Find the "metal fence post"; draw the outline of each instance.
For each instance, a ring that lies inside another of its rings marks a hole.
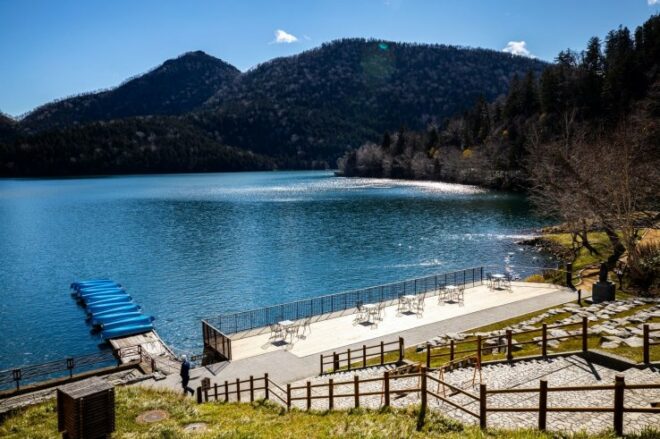
[[[21,369],[15,369],[13,370],[12,371],[12,375],[13,379],[16,383],[16,390],[20,390],[20,381],[22,378],[22,373]]]
[[[66,359],[67,370],[68,368],[69,372],[69,377],[72,378],[73,372],[73,370],[75,366],[75,361],[73,357],[70,357]]]

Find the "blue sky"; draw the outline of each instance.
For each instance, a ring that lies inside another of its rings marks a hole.
[[[50,100],[81,92],[114,86],[128,77],[138,74],[186,51],[202,50],[244,70],[275,57],[294,54],[341,37],[372,37],[398,41],[452,44],[501,50],[505,48],[550,60],[563,48],[582,49],[590,36],[603,37],[607,31],[621,25],[634,28],[660,9],[660,0],[427,0],[336,0],[280,1],[242,0],[233,1],[105,0],[68,1],[0,0],[0,111],[13,115],[18,115]]]

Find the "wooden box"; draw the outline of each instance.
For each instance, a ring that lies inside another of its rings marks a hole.
[[[99,378],[94,377],[89,379],[72,383],[59,387],[57,391],[58,430],[63,433],[63,437],[69,439],[90,439],[109,438],[111,433],[115,430],[115,409],[114,386]]]

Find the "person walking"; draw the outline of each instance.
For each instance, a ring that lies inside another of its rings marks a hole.
[[[190,378],[190,364],[188,360],[186,355],[182,355],[182,361],[180,373],[182,386],[184,395],[186,395],[188,391],[194,396],[194,390],[188,386]]]

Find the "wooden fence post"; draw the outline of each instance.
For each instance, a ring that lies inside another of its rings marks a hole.
[[[547,324],[543,322],[542,329],[542,355],[544,358],[547,357]]]
[[[480,429],[486,429],[487,425],[487,389],[486,384],[480,384],[480,397],[479,401],[480,407],[479,417],[480,423]]]
[[[228,383],[228,381],[226,381],[224,382],[225,390],[225,402],[228,402],[229,398]]]
[[[540,380],[539,406],[538,429],[542,431],[546,430],[547,416],[547,393],[548,385],[547,380]]]
[[[287,393],[286,397],[287,401],[287,410],[290,410],[291,406],[291,383],[287,384]]]
[[[583,317],[582,320],[582,348],[583,352],[587,352],[588,350],[588,322],[587,317]]]
[[[624,400],[625,380],[623,375],[617,375],[615,378],[614,401],[614,414],[613,419],[614,429],[617,436],[623,436],[623,422],[624,404]]]
[[[251,374],[249,378],[250,390],[250,402],[253,402],[254,400],[254,379],[252,375]]]
[[[306,402],[307,410],[310,410],[311,408],[311,383],[312,382],[308,381],[306,383]]]
[[[333,352],[333,373],[335,373],[339,368],[339,358],[336,352]]]
[[[401,337],[399,337],[399,359],[398,363],[400,363],[403,361],[404,357],[404,339]]]
[[[513,356],[512,335],[512,330],[508,329],[507,331],[506,329],[507,350],[507,361],[510,361],[509,362],[513,360]]]
[[[420,369],[420,387],[421,409],[422,413],[425,414],[427,407],[427,369],[423,365]]]
[[[218,384],[216,383],[214,383],[214,398],[216,402],[218,399]]]
[[[367,366],[367,355],[366,353],[367,349],[366,345],[363,345],[362,353],[363,355],[363,368],[366,368]]]
[[[328,381],[329,390],[328,394],[329,398],[329,410],[333,410],[334,408],[334,383],[332,378]]]
[[[391,406],[390,405],[390,372],[385,370],[383,380],[384,378],[384,405],[387,407]]]
[[[355,406],[356,408],[360,406],[359,389],[359,376],[355,375],[354,378],[354,394]]]
[[[197,403],[202,403],[202,389],[200,385],[198,388],[197,386],[196,393],[197,398]]]
[[[265,373],[264,376],[264,384],[265,390],[264,388],[265,395],[265,399],[269,400],[269,380],[268,373]]]
[[[385,342],[381,341],[380,346],[380,364],[383,365],[384,363],[384,343]]]
[[[454,359],[454,341],[452,338],[450,341],[450,361],[453,361]]]
[[[240,402],[241,400],[240,382],[239,378],[237,378],[236,381],[236,389],[237,401]]]
[[[426,345],[426,367],[429,368],[431,367],[431,345],[432,344],[428,343]]]
[[[482,348],[482,337],[480,334],[477,338],[477,360],[479,364],[481,364]]]
[[[320,355],[320,375],[323,375],[324,373],[323,366],[324,364],[323,359],[324,361],[324,356],[322,355]]]
[[[644,364],[649,364],[650,362],[650,329],[648,324],[644,324],[643,327],[643,360]]]

